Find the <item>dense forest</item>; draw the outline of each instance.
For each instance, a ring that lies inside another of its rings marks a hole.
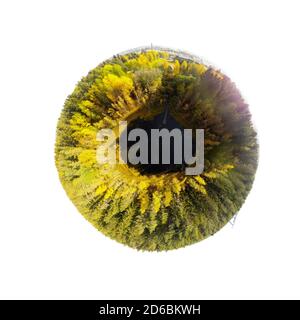
[[[228,77],[212,67],[178,54],[160,50],[146,49],[115,56],[99,65],[80,81],[71,95],[67,98],[58,123],[55,151],[55,159],[60,179],[69,197],[86,219],[107,236],[131,247],[143,250],[166,250],[178,248],[200,241],[213,234],[233,218],[244,202],[251,188],[257,166],[258,146],[248,107],[235,86]],[[181,169],[156,173],[143,172],[139,167],[125,164],[98,164],[96,155],[99,144],[96,133],[103,128],[112,128],[119,138],[118,123],[125,120],[130,124],[137,120],[150,121],[164,111],[166,104],[170,114],[182,128],[205,129],[204,149],[205,164],[203,174],[196,176],[186,176]]]

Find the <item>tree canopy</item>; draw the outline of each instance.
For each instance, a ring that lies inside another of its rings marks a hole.
[[[72,93],[67,99],[58,122],[55,152],[55,159],[61,182],[69,197],[85,218],[106,235],[128,246],[143,250],[166,250],[178,248],[200,241],[213,234],[226,224],[238,211],[244,202],[251,188],[257,166],[258,146],[248,107],[235,86],[228,77],[212,67],[163,50],[151,50],[147,49],[113,57],[98,66],[79,82]],[[183,171],[154,174],[144,174],[136,167],[124,164],[100,165],[96,160],[96,151],[98,146],[97,133],[101,128],[110,128],[116,130],[119,121],[126,120],[129,124],[136,119],[150,120],[162,111],[167,103],[171,115],[183,128],[204,128],[205,136],[205,166],[202,174],[197,176],[185,176]]]

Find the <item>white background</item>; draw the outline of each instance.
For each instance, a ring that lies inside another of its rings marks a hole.
[[[1,1],[0,6],[0,132],[1,145],[0,208],[0,298],[50,298],[117,299],[156,298],[193,299],[228,298],[300,298],[300,238],[299,181],[300,51],[299,45],[300,19],[299,1],[198,1],[86,1]],[[232,78],[237,84],[250,106],[259,135],[260,145],[260,162],[254,186],[233,227],[228,225],[214,236],[200,243],[174,251],[158,253],[139,252],[110,240],[94,229],[77,211],[66,195],[59,182],[54,162],[54,148],[56,124],[65,99],[72,91],[77,81],[100,62],[123,50],[151,43],[186,50],[206,58]]]

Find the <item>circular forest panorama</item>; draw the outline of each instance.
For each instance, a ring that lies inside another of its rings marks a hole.
[[[117,55],[101,64],[92,70],[78,83],[73,92],[67,99],[58,122],[55,152],[55,159],[61,182],[67,194],[82,215],[99,230],[107,236],[133,248],[151,251],[157,251],[175,249],[198,242],[215,233],[233,218],[244,202],[252,186],[257,166],[258,146],[248,107],[234,84],[229,78],[218,70],[187,53],[158,48],[144,48]],[[127,121],[128,128],[143,128],[147,131],[152,128],[204,129],[204,168],[202,173],[197,175],[186,175],[183,165],[170,164],[142,165],[125,164],[120,162],[100,164],[97,160],[97,150],[100,143],[96,136],[101,129],[111,129],[115,134],[117,151],[120,147],[120,138],[122,134],[119,129],[119,121]],[[163,120],[167,114],[168,121]]]

